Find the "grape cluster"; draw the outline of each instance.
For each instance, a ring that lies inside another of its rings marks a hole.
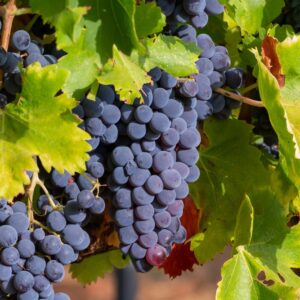
[[[213,115],[220,119],[227,119],[231,114],[232,109],[239,108],[240,103],[215,92],[215,89],[226,86],[238,93],[237,89],[241,88],[243,83],[243,71],[238,68],[231,68],[231,61],[226,48],[215,44],[209,35],[204,33],[198,34],[197,29],[205,26],[208,21],[208,15],[216,15],[222,13],[225,8],[216,0],[185,0],[181,1],[163,0],[161,1],[157,0],[157,3],[168,18],[167,21],[168,25],[165,29],[166,33],[180,37],[183,41],[191,43],[196,43],[201,50],[201,54],[197,63],[199,74],[192,77],[197,83],[189,82],[184,83],[180,90],[182,97],[189,98],[196,103],[195,108],[198,114],[198,119],[202,121]]]
[[[183,98],[181,94],[185,87],[180,86],[177,79],[155,67],[150,73],[155,84],[143,86],[143,104],[137,99],[133,105],[120,102],[112,87],[100,85],[95,102],[84,98],[75,111],[84,121],[83,126],[92,136],[92,140],[98,140],[90,154],[90,160],[87,165],[97,162],[103,163],[105,169],[103,180],[108,186],[113,200],[113,208],[112,212],[119,234],[122,252],[131,256],[138,271],[147,271],[153,266],[160,265],[170,253],[173,243],[183,243],[187,234],[180,223],[180,218],[183,212],[183,200],[189,193],[188,183],[196,181],[201,173],[196,165],[199,156],[197,148],[201,140],[200,134],[197,130],[197,113],[193,99]],[[117,130],[103,138],[112,125]],[[93,128],[89,127],[91,118],[94,118],[93,124],[102,124]],[[108,139],[112,134],[114,139]]]
[[[12,36],[11,41],[11,45],[12,51],[6,51],[2,48],[0,48],[0,68],[4,73],[4,87],[1,91],[0,96],[0,108],[3,108],[6,104],[14,99],[16,94],[20,92],[22,84],[21,74],[21,70],[23,67],[25,68],[35,62],[39,62],[43,66],[56,63],[57,59],[54,55],[44,53],[44,48],[36,41],[31,39],[29,33],[23,30],[17,30]]]
[[[75,253],[69,245],[62,243],[56,235],[46,235],[45,231],[40,227],[30,228],[30,220],[27,214],[27,207],[23,202],[19,201],[10,206],[4,199],[0,199],[0,245],[1,249],[0,258],[0,299],[36,300],[41,299],[66,300],[70,299],[66,294],[62,293],[55,294],[52,284],[56,282],[60,282],[64,276],[64,269],[63,264],[72,257],[72,261],[75,257]]]
[[[210,15],[216,15],[220,14],[224,11],[224,7],[216,0],[157,0],[157,5],[160,6],[163,12],[167,17],[168,26],[172,28],[176,28],[178,23],[191,23],[196,28],[203,28],[207,25]]]

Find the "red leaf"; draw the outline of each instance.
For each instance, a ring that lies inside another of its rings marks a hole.
[[[180,276],[183,271],[193,271],[194,264],[198,264],[194,254],[190,249],[190,242],[184,244],[174,245],[172,251],[170,255],[165,262],[160,268],[163,268],[165,273],[169,275],[172,279],[173,278]],[[198,233],[199,229],[199,225],[200,211],[196,207],[193,201],[189,196],[184,201],[184,212],[181,221],[182,225],[186,228],[187,232],[187,239]]]
[[[281,66],[276,50],[277,44],[278,44],[278,40],[270,36],[267,36],[264,40],[262,44],[262,55],[263,61],[266,66],[277,80],[280,87],[284,87],[285,83],[285,77],[282,73]]]

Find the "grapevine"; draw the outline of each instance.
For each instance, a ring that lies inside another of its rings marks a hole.
[[[173,278],[214,258],[228,246],[232,247],[232,256],[223,265],[216,295],[217,300],[254,299],[298,299],[300,259],[299,194],[300,181],[299,144],[300,43],[297,1],[266,1],[170,0],[140,1],[128,0],[30,1],[8,0],[0,4],[1,45],[0,50],[0,144],[1,148],[0,223],[0,299],[42,299],[69,300],[70,295],[55,292],[55,284],[63,281],[67,265],[73,277],[83,284],[88,284],[116,268],[132,264],[137,272],[145,273],[157,267]]]

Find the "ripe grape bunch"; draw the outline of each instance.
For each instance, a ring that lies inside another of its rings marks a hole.
[[[229,98],[217,92],[217,89],[226,86],[233,90],[234,93],[239,94],[237,90],[243,86],[243,71],[238,68],[230,68],[231,63],[227,49],[223,46],[215,44],[212,39],[208,34],[202,33],[198,34],[197,30],[206,26],[208,21],[208,16],[221,14],[225,8],[216,0],[184,0],[180,1],[172,0],[157,0],[157,5],[161,7],[167,18],[167,27],[164,29],[167,34],[179,36],[183,41],[190,43],[196,43],[201,50],[200,57],[196,64],[199,72],[196,76],[192,76],[196,83],[192,82],[186,82],[182,88],[182,96],[192,98],[195,103],[195,108],[197,111],[199,120],[204,120],[213,115],[220,119],[227,119],[231,114],[232,109],[240,108],[240,103]]]

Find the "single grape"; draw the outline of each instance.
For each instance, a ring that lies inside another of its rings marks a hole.
[[[107,125],[110,125],[115,124],[119,121],[121,117],[121,113],[118,107],[114,105],[110,104],[108,104],[104,106],[103,113],[101,117],[102,121]]]
[[[129,177],[129,181],[132,186],[135,187],[139,187],[144,185],[146,181],[150,176],[151,175],[149,171],[149,170],[142,169],[138,168],[139,169],[136,169],[134,173]]]
[[[38,275],[34,277],[34,288],[37,292],[41,293],[41,292],[45,291],[51,287],[51,285],[49,281],[45,276],[41,275]]]
[[[46,277],[53,282],[59,282],[63,279],[64,275],[64,269],[63,265],[58,262],[54,260],[50,260],[47,264],[46,266],[45,273]]]
[[[58,261],[64,265],[67,265],[73,263],[75,259],[75,254],[73,249],[70,245],[66,244],[63,244],[60,250],[56,255],[55,257]]]
[[[176,188],[180,185],[181,181],[181,177],[178,171],[174,169],[167,169],[169,170],[164,170],[160,175],[161,178],[164,186],[165,188],[170,189]]]
[[[112,153],[112,160],[116,166],[125,166],[128,162],[134,158],[133,154],[130,148],[128,147],[123,146],[119,146],[114,149]]]
[[[129,227],[123,227],[119,229],[119,235],[120,241],[124,244],[129,245],[135,242],[138,238],[138,236],[135,230],[132,226],[127,226]]]
[[[32,234],[33,239],[36,241],[42,241],[45,237],[45,233],[43,229],[42,228],[38,228],[34,230]]]
[[[12,246],[16,244],[18,238],[18,234],[15,228],[11,226],[7,225],[4,225],[0,226],[0,246],[3,247],[8,247]]]
[[[15,229],[19,234],[24,232],[28,230],[29,226],[29,221],[28,216],[22,213],[15,213],[12,215],[7,219],[6,223]],[[1,244],[1,240],[0,242]]]
[[[134,214],[132,209],[119,209],[118,211],[117,209],[114,215],[114,219],[118,226],[122,227],[126,227],[132,225],[134,222]]]
[[[56,232],[61,232],[65,227],[67,223],[65,218],[63,214],[58,211],[52,211],[47,217],[46,222],[48,227],[52,230]]]
[[[159,194],[163,189],[164,185],[162,179],[157,175],[151,175],[147,180],[145,184],[145,187],[148,192],[153,195]]]
[[[26,270],[28,270],[31,274],[35,275],[39,275],[43,273],[45,269],[46,263],[44,259],[38,256],[35,256],[35,255],[27,259],[27,260],[25,264]]]
[[[49,235],[45,237],[41,243],[41,247],[44,253],[48,255],[54,255],[58,253],[61,250],[62,244],[60,240],[57,236],[51,235]]]
[[[95,199],[94,195],[91,191],[87,190],[83,190],[78,194],[77,199],[78,206],[83,209],[86,209],[92,207],[94,203]]]
[[[132,206],[131,191],[131,190],[123,188],[119,190],[118,190],[114,196],[113,201],[114,206],[118,208],[129,208]]]
[[[153,131],[158,133],[162,133],[168,130],[169,129],[171,124],[170,121],[166,115],[162,113],[158,112],[154,112],[153,116],[150,122],[150,126]]]
[[[78,202],[77,200],[71,200],[70,202],[69,200],[64,208],[64,215],[67,221],[71,223],[79,223],[83,222],[86,218],[86,214],[85,210],[79,207]]]
[[[150,232],[153,231],[155,227],[155,223],[153,218],[146,220],[136,221],[134,224],[134,226],[136,230],[139,234],[145,234]]]
[[[171,216],[169,212],[165,211],[157,213],[154,216],[155,223],[158,228],[167,228],[171,223]]]
[[[84,232],[82,228],[77,224],[68,224],[65,228],[62,233],[62,237],[65,242],[72,246],[77,246],[81,244],[83,242],[84,238]],[[59,252],[58,250],[57,254]]]
[[[153,161],[152,168],[153,168],[155,172],[159,173],[173,166],[174,162],[174,160],[170,152],[164,151],[160,151],[153,157]]]
[[[166,229],[163,229],[158,232],[158,242],[161,246],[166,247],[170,247],[172,245],[173,239],[173,233],[170,231]]]
[[[20,255],[17,249],[13,247],[7,247],[9,248],[4,248],[1,253],[1,262],[4,264],[8,266],[13,266],[11,265],[17,264],[20,258]]]
[[[145,257],[146,255],[147,249],[144,248],[137,243],[133,243],[130,249],[131,258],[132,256],[135,259],[141,259]]]
[[[149,264],[154,266],[158,266],[162,265],[165,261],[168,255],[166,249],[158,244],[148,249],[146,255],[146,259]]]
[[[134,187],[132,194],[132,198],[133,202],[137,205],[145,205],[149,204],[154,200],[154,196],[150,194],[142,187],[136,187],[135,189]]]
[[[30,290],[34,285],[34,278],[32,274],[26,271],[22,271],[18,273],[17,273],[14,278],[14,285],[15,289],[19,292],[24,293]]]
[[[170,204],[175,201],[176,197],[176,193],[175,190],[171,189],[172,190],[165,189],[160,192],[160,193],[156,195],[156,199],[160,204],[164,206]]]
[[[150,204],[146,205],[137,206],[135,209],[135,215],[138,219],[143,220],[147,220],[153,217],[154,213],[154,209],[152,205]]]
[[[31,40],[29,33],[23,30],[19,30],[15,32],[14,33],[12,36],[12,44],[15,49],[19,51],[25,51],[29,47]]]
[[[139,243],[145,248],[149,248],[153,247],[157,244],[158,240],[158,236],[156,232],[153,231],[148,233],[140,235],[139,238]]]

